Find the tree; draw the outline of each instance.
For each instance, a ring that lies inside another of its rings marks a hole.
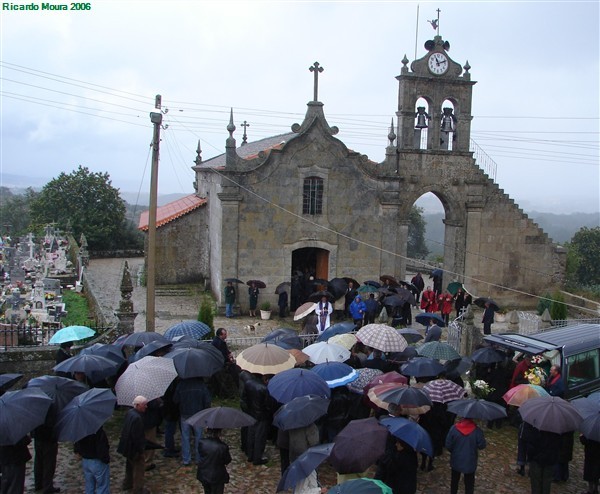
[[[32,188],[27,188],[23,194],[15,194],[5,187],[0,187],[0,216],[2,223],[0,227],[3,234],[9,234],[13,239],[26,234],[29,232],[30,218],[30,207],[31,203],[37,194]]]
[[[86,236],[90,250],[105,250],[121,247],[124,231],[126,231],[125,210],[125,203],[120,197],[118,189],[113,187],[108,173],[92,172],[86,167],[79,166],[77,170],[68,175],[63,172],[44,186],[42,190],[31,203],[31,214],[33,223],[39,227],[49,223],[54,223],[64,231],[69,223],[74,236],[78,239],[83,232]]]
[[[407,256],[416,259],[424,259],[428,256],[429,252],[425,242],[425,236],[426,224],[423,218],[423,208],[419,207],[413,205],[409,215],[408,237],[407,248]]]
[[[600,258],[600,227],[591,228],[583,227],[572,238],[569,248],[568,264],[567,271],[573,276],[576,283],[589,286],[596,285],[600,285],[600,264],[598,261]]]

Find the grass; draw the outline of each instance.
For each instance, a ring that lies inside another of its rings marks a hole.
[[[64,326],[80,325],[85,326],[89,325],[90,310],[87,298],[83,295],[74,291],[69,290],[65,290],[62,295],[62,299],[65,304],[65,308],[68,313],[66,317],[64,317],[62,321]]]

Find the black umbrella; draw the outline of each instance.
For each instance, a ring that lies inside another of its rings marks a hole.
[[[426,312],[415,315],[415,321],[425,326],[429,326],[430,319],[434,319],[435,324],[441,327],[445,327],[445,322],[439,314]]]
[[[68,441],[75,442],[89,435],[95,434],[99,429],[112,415],[117,401],[116,397],[110,389],[100,388],[93,388],[77,396],[66,406],[58,414],[55,426],[58,436],[58,440],[66,442]]]
[[[259,280],[250,280],[245,283],[249,286],[250,286],[253,284],[258,288],[262,289],[266,288],[266,284],[263,281]]]
[[[447,379],[453,379],[465,373],[472,368],[473,362],[469,357],[462,357],[461,359],[447,361],[444,364]]]
[[[10,373],[0,374],[0,394],[8,390],[22,378],[24,374]]]
[[[578,429],[582,421],[582,417],[575,406],[569,402],[561,398],[554,396],[543,396],[529,399],[519,407],[519,413],[523,420],[541,431],[553,432],[559,434],[572,431]]]
[[[408,290],[413,293],[418,293],[419,291],[417,287],[413,284],[412,283],[401,280],[400,279],[399,283]]]
[[[298,335],[297,331],[290,328],[278,328],[266,335],[262,340],[262,342],[271,343],[287,350],[292,349],[296,349],[301,350],[304,346],[303,342]]]
[[[216,429],[246,427],[254,425],[257,421],[253,417],[235,408],[219,406],[204,409],[188,418],[185,422],[196,428],[205,428]]]
[[[348,284],[346,280],[342,278],[334,278],[328,282],[327,286],[327,290],[333,294],[336,299],[343,296],[347,292],[348,288]]]
[[[318,419],[326,414],[329,406],[330,400],[321,396],[311,395],[297,397],[280,407],[273,417],[273,425],[282,430],[287,430],[305,427],[313,423]]]
[[[329,458],[330,462],[338,473],[343,474],[363,472],[384,454],[388,433],[387,429],[378,422],[374,417],[364,419],[352,420],[338,433],[334,440],[334,444]]]
[[[404,351],[400,352],[391,353],[389,356],[389,360],[393,362],[400,363],[400,362],[405,363],[413,358],[419,357],[417,350],[414,346],[408,346]]]
[[[439,375],[444,370],[444,366],[439,362],[437,360],[425,357],[417,357],[411,359],[401,367],[402,374],[417,377],[431,377]]]
[[[88,390],[87,386],[80,382],[65,377],[49,375],[44,375],[30,380],[27,384],[27,388],[39,388],[52,399],[58,413],[75,397]]]
[[[224,358],[222,353],[210,344],[200,348],[179,348],[167,354],[164,358],[170,358],[172,359],[178,374],[183,379],[198,377],[210,377],[224,367]]]
[[[91,382],[98,382],[117,373],[119,365],[114,361],[102,356],[89,354],[80,354],[69,358],[58,364],[52,369],[56,372],[69,373],[82,372]]]
[[[13,445],[23,438],[27,434],[32,430],[45,422],[46,416],[49,408],[52,403],[52,399],[40,389],[33,388],[9,391],[0,396],[0,446]]]
[[[275,289],[275,294],[281,294],[281,293],[289,291],[291,286],[291,283],[286,281],[279,284]]]
[[[484,308],[485,308],[486,304],[489,304],[491,308],[495,311],[499,311],[499,306],[493,299],[485,297],[479,297],[474,300],[473,303],[479,307]]]
[[[388,295],[390,296],[386,296],[383,300],[382,305],[392,307],[399,307],[403,306],[406,302],[403,298],[398,295]]]
[[[229,282],[233,283],[237,283],[241,284],[245,283],[243,281],[236,278],[226,278],[223,280],[227,283]]]
[[[377,281],[372,280],[368,280],[363,283],[366,285],[370,285],[376,288],[380,288],[382,284]]]
[[[349,284],[351,281],[353,284],[353,288],[356,289],[360,286],[360,284],[356,279],[349,277],[343,277],[343,279]]]
[[[399,283],[394,276],[388,275],[381,275],[380,278],[381,281],[385,283],[387,281],[392,286],[397,286],[400,284]]]
[[[122,351],[122,348],[116,345],[112,344],[106,344],[96,343],[87,348],[82,349],[79,354],[83,354],[98,355],[109,359],[120,365],[124,363],[126,359],[125,358]]]
[[[334,296],[328,291],[324,290],[320,290],[309,295],[308,300],[308,301],[317,303],[317,302],[321,301],[322,296],[323,297],[327,297],[329,301],[330,301],[334,300]]]
[[[155,340],[168,341],[164,336],[158,333],[154,332],[149,332],[146,331],[142,332],[137,332],[122,336],[115,340],[114,345],[121,346],[126,346],[141,347]]]
[[[422,334],[417,330],[413,328],[403,328],[397,331],[406,339],[406,341],[410,344],[418,342],[424,338]],[[416,349],[415,351],[415,357],[416,355]]]
[[[167,342],[164,342],[160,340],[155,340],[145,345],[138,350],[133,356],[133,361],[137,361],[146,356],[160,356],[158,355],[152,355],[156,352],[162,352],[166,353],[173,347],[173,343],[171,341]]]
[[[490,364],[504,361],[505,358],[503,354],[494,349],[490,347],[484,347],[474,351],[471,356],[472,361],[481,364]]]
[[[461,417],[466,418],[485,420],[489,421],[507,417],[506,409],[501,405],[488,401],[480,399],[461,399],[459,400],[452,401],[447,404],[447,411],[455,414]]]
[[[324,443],[309,448],[294,460],[285,471],[282,476],[277,487],[277,492],[285,491],[289,489],[293,489],[298,483],[305,479],[321,464],[328,458],[333,447],[333,443]]]

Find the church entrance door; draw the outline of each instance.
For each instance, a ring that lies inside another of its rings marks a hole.
[[[294,250],[292,253],[292,268],[291,276],[292,282],[290,298],[290,309],[293,311],[303,303],[307,301],[309,295],[318,289],[314,284],[313,279],[319,279],[328,280],[329,274],[329,251],[324,249],[308,247]]]

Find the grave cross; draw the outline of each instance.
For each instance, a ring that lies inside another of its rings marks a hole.
[[[309,66],[309,70],[314,73],[314,100],[312,101],[318,101],[318,73],[323,72],[324,68],[320,66],[319,62],[315,62],[310,68]]]
[[[243,145],[247,143],[247,134],[246,130],[250,125],[247,121],[243,120],[245,121],[240,125],[245,128],[244,129],[243,133],[242,144]]]

